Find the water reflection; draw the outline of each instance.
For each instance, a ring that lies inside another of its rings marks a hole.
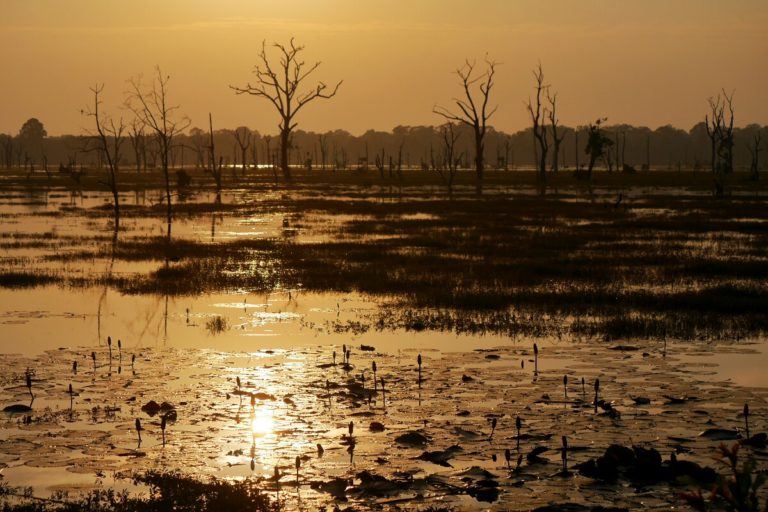
[[[258,406],[252,413],[250,424],[251,431],[254,436],[265,436],[273,433],[274,425],[274,413],[273,409],[267,406]]]

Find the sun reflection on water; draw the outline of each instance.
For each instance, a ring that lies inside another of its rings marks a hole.
[[[258,437],[267,435],[272,433],[274,428],[274,412],[271,408],[265,407],[259,407],[254,413],[251,419],[251,431],[253,435]]]

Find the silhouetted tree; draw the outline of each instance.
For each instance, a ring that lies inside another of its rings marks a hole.
[[[304,46],[297,46],[292,37],[288,45],[275,43],[279,57],[277,63],[269,58],[266,51],[266,42],[263,42],[259,57],[261,62],[257,64],[254,73],[256,75],[255,86],[248,82],[245,87],[229,86],[238,94],[247,94],[265,98],[272,103],[280,116],[281,120],[278,126],[280,131],[280,163],[285,179],[291,179],[288,159],[291,133],[297,125],[293,118],[305,105],[318,98],[329,99],[335,95],[343,81],[339,81],[331,90],[322,80],[313,88],[305,92],[299,92],[299,88],[307,78],[321,63],[319,61],[308,67],[299,54],[304,50]]]
[[[546,165],[547,155],[549,147],[544,119],[546,115],[546,110],[542,104],[542,92],[548,93],[548,85],[544,85],[544,76],[541,64],[539,64],[537,69],[533,71],[534,78],[536,82],[535,88],[536,92],[534,104],[530,96],[527,104],[527,108],[531,117],[533,127],[534,147],[534,152],[538,154],[538,159],[537,166],[538,172],[537,177],[542,183],[546,178]]]
[[[458,110],[454,111],[441,106],[434,106],[433,112],[443,117],[450,122],[462,123],[473,128],[475,143],[476,191],[482,193],[484,162],[484,140],[487,129],[487,122],[497,110],[497,105],[488,111],[488,106],[491,90],[494,84],[494,76],[497,63],[486,58],[485,61],[487,68],[485,72],[474,76],[476,63],[466,60],[464,65],[456,71],[463,89],[464,98],[455,98],[454,102]],[[477,98],[472,89],[476,84],[479,91]]]
[[[552,164],[552,171],[556,173],[559,169],[559,159],[560,147],[565,136],[564,131],[558,136],[558,129],[559,129],[556,111],[557,107],[557,93],[551,94],[550,93],[549,87],[546,92],[548,101],[550,106],[548,113],[548,115],[552,132],[553,143]]]
[[[460,136],[460,133],[454,130],[455,126],[453,122],[447,122],[440,127],[440,131],[443,143],[443,155],[445,170],[443,172],[443,166],[439,166],[437,170],[447,187],[449,196],[452,195],[454,179],[457,169],[457,162],[461,159],[461,154],[456,155],[456,143]]]
[[[92,134],[92,139],[95,144],[95,149],[101,153],[107,165],[106,170],[106,184],[109,188],[113,196],[114,216],[114,231],[116,239],[119,228],[120,215],[118,181],[119,164],[121,156],[121,147],[125,139],[124,135],[125,127],[122,117],[117,120],[103,113],[100,109],[102,103],[99,97],[104,88],[103,84],[97,84],[89,90],[93,93],[93,107],[88,107],[83,110],[84,114],[94,119],[95,130]]]
[[[153,132],[156,145],[157,155],[159,156],[165,183],[167,207],[167,232],[169,239],[171,234],[172,214],[171,189],[169,171],[170,160],[174,138],[183,132],[190,124],[190,120],[186,116],[176,120],[176,112],[179,107],[169,104],[168,91],[168,84],[170,76],[162,74],[159,65],[156,69],[156,76],[150,85],[146,86],[141,82],[141,77],[130,80],[127,102],[129,107],[140,121]]]
[[[589,157],[588,176],[591,180],[594,165],[597,160],[601,158],[605,158],[614,142],[611,139],[604,135],[601,129],[601,124],[606,120],[604,119],[597,119],[594,124],[588,124],[588,138],[585,152]]]
[[[216,188],[216,203],[219,203],[221,199],[222,179],[222,157],[220,155],[218,161],[217,160],[215,148],[214,133],[212,123],[212,116],[209,112],[209,144],[207,148],[208,150],[208,164],[204,170],[211,175],[214,180]]]
[[[246,169],[247,165],[247,150],[251,143],[251,132],[246,126],[242,126],[235,129],[234,134],[235,139],[241,153],[242,175],[245,176]]]
[[[31,169],[33,155],[43,155],[43,142],[47,134],[42,122],[35,118],[29,118],[22,126],[17,137],[16,151],[18,160],[21,167],[21,155],[24,154],[25,158],[24,165],[29,164]]]
[[[128,135],[134,154],[136,171],[139,172],[142,168],[142,163],[146,171],[146,144],[144,130],[144,124],[139,119],[134,118],[128,128]]]
[[[759,180],[759,154],[762,150],[762,135],[758,128],[753,135],[753,140],[748,146],[751,158],[750,169],[750,178],[753,180]]]

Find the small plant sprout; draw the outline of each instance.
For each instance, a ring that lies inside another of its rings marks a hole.
[[[594,400],[594,412],[597,413],[598,404],[598,400],[600,384],[599,378],[595,379],[594,388],[595,393]]]
[[[568,474],[567,466],[568,466],[567,462],[567,458],[568,442],[566,436],[562,436],[562,466],[563,464],[562,472],[563,476]]]
[[[744,404],[743,412],[745,424],[746,434],[746,439],[749,440],[750,438],[749,419],[749,407],[747,403]]]
[[[274,475],[273,477],[275,482],[276,490],[276,500],[279,505],[280,499],[279,500],[280,493],[280,475],[278,466],[276,465],[274,469]]]
[[[75,376],[77,373],[77,368],[78,364],[76,360],[74,360],[72,366],[72,371]]]
[[[385,386],[385,382],[384,377],[380,378],[380,382],[382,395],[382,402],[385,409],[386,409],[386,397]]]
[[[422,358],[421,354],[418,354],[417,358],[418,372],[418,383],[419,387],[421,387],[422,377]]]
[[[26,385],[26,386],[33,402],[35,398],[34,395],[32,391],[32,373],[30,369],[27,369],[25,373]]]
[[[520,441],[522,422],[521,418],[517,415],[515,425],[516,423],[517,437],[517,450],[519,453],[520,449]]]
[[[497,418],[495,417],[494,416],[491,420],[491,427],[492,429],[489,438],[489,443],[492,439],[497,425]]]
[[[167,423],[167,419],[165,415],[164,414],[161,418],[161,422],[162,440],[162,444],[164,448],[166,444],[166,438],[165,434]]]
[[[533,346],[534,356],[534,375],[538,375],[538,355],[539,351],[538,347],[536,343],[535,342]]]
[[[138,438],[138,444],[140,447],[142,440],[141,433],[143,429],[139,418],[136,418],[135,422],[135,426]]]
[[[508,470],[512,469],[511,468],[510,464],[511,458],[511,453],[509,449],[507,449],[509,448],[505,449],[505,459],[507,466]]]
[[[300,476],[300,472],[301,460],[298,454],[295,458],[296,478],[296,480],[297,490],[299,486]]]
[[[377,365],[375,361],[373,361],[372,364],[373,377],[374,387],[374,392],[377,391]]]
[[[568,379],[567,375],[565,375],[563,376],[564,396],[567,401],[568,397],[568,387],[567,389],[568,383]]]
[[[95,377],[96,369],[96,356],[95,352],[92,351],[91,356],[93,364],[93,369],[94,375]]]

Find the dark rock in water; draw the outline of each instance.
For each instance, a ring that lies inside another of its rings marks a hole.
[[[715,428],[710,428],[700,433],[699,436],[707,439],[714,440],[734,440],[741,439],[741,434],[735,430]]]
[[[678,461],[673,453],[670,461],[662,462],[661,454],[655,449],[635,446],[631,449],[620,445],[611,445],[602,456],[574,466],[584,476],[605,481],[614,481],[622,477],[628,479],[634,484],[646,484],[660,482],[676,483],[681,479],[691,479],[703,483],[714,482],[716,475],[713,470],[688,461]]]
[[[314,490],[326,493],[334,496],[335,499],[346,500],[346,489],[348,485],[348,480],[341,478],[335,478],[326,482],[320,481],[314,481],[310,483],[310,487]]]
[[[526,455],[526,459],[529,464],[542,463],[547,463],[546,459],[539,457],[539,455],[549,450],[547,447],[537,446],[530,452]]]
[[[381,432],[385,430],[385,426],[381,423],[376,421],[372,421],[369,427],[369,430],[373,432]]]
[[[467,383],[469,382],[473,382],[475,379],[472,377],[465,374],[463,375],[462,376],[462,382]]]
[[[759,433],[741,442],[743,444],[748,445],[754,447],[764,448],[768,442],[768,434],[764,433]]]
[[[155,400],[151,400],[143,406],[142,406],[141,410],[150,416],[154,416],[159,413],[161,408],[159,404]]]
[[[375,347],[362,344],[360,346],[360,350],[363,351],[375,351]]]
[[[3,410],[3,412],[11,414],[18,414],[31,412],[32,408],[26,405],[20,404],[13,404],[15,405],[6,406]]]
[[[473,466],[468,469],[460,472],[459,475],[464,477],[468,477],[482,479],[493,479],[498,478],[498,476],[480,467],[476,466]]]
[[[464,451],[459,445],[454,445],[442,451],[424,451],[417,459],[428,461],[445,467],[453,467],[447,462],[459,452]]]
[[[425,435],[419,432],[414,431],[409,433],[403,434],[395,438],[396,443],[414,446],[422,446],[428,444],[429,440]]]
[[[362,471],[355,476],[360,480],[360,485],[355,488],[356,491],[366,496],[385,496],[398,493],[407,490],[411,485],[411,480],[390,480],[383,476],[372,473],[368,471]]]
[[[498,500],[499,494],[498,483],[492,480],[483,480],[474,482],[469,485],[466,490],[467,494],[471,496],[480,502],[492,503]]]

